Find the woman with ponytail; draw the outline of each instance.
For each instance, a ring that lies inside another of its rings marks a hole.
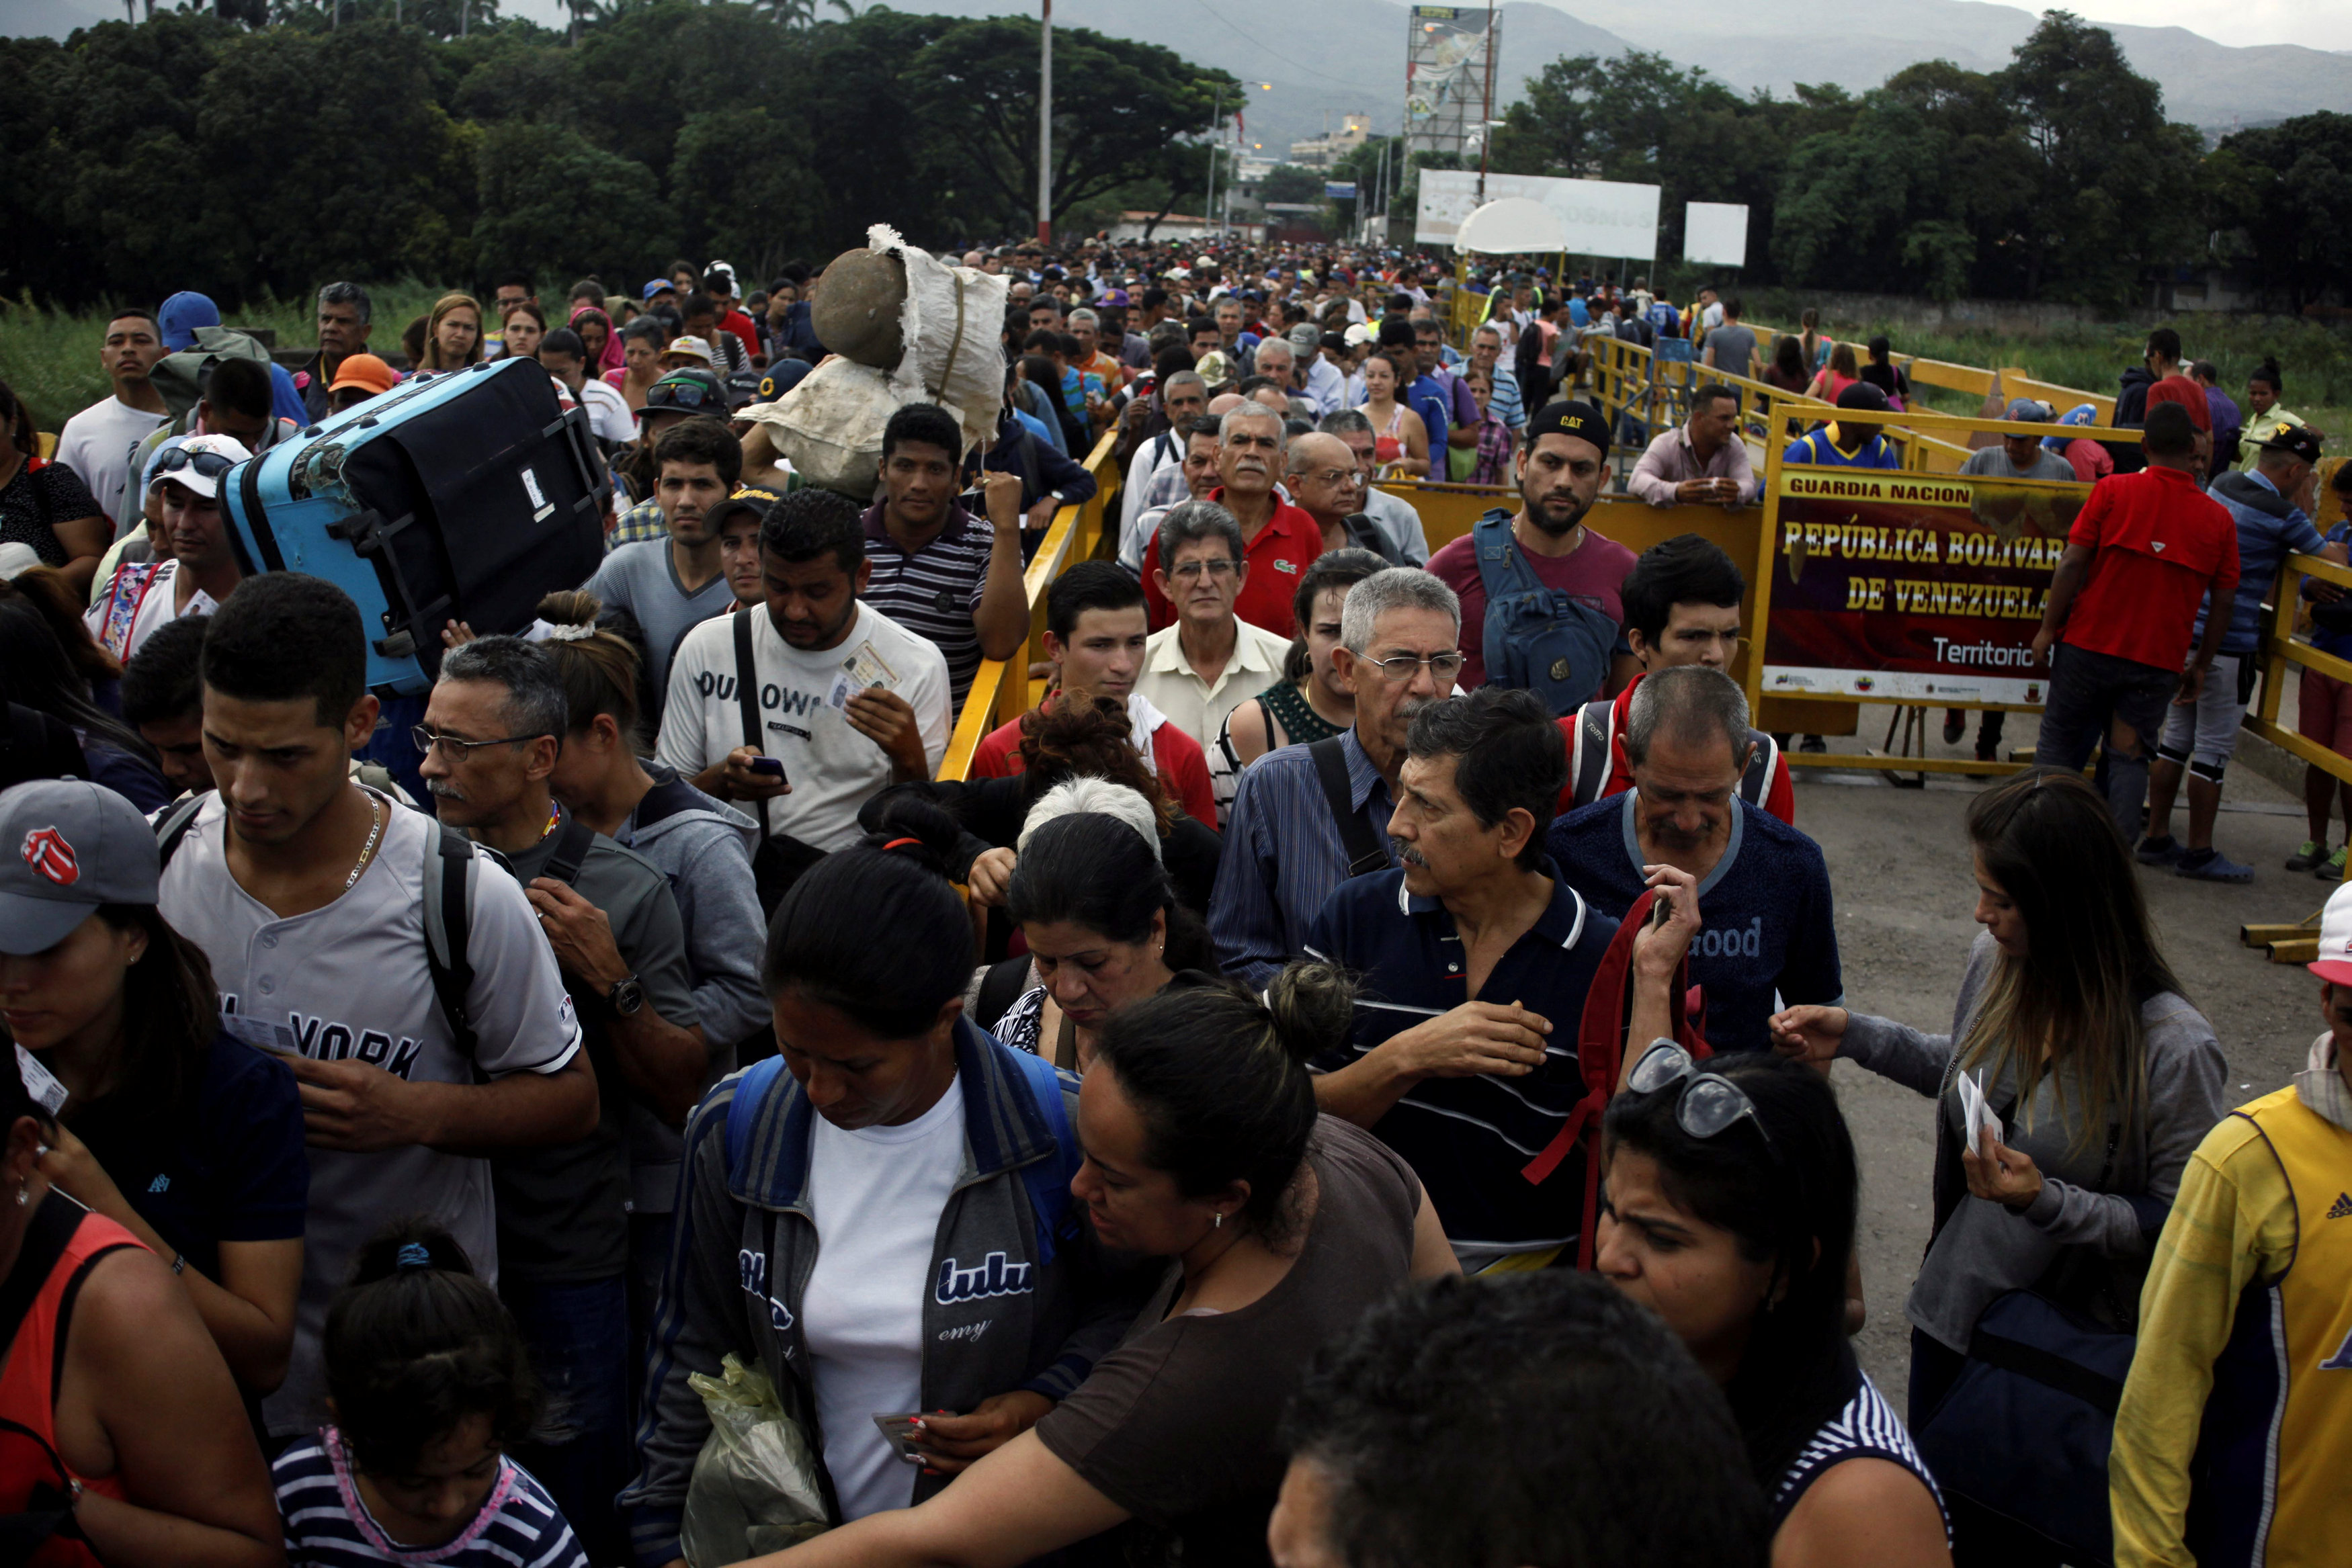
[[[2266,357],[2249,375],[2245,416],[2235,456],[2235,467],[2250,473],[2258,463],[2262,445],[2285,427],[2304,425],[2305,420],[2282,406],[2283,375],[2275,357]]]
[[[688,1126],[673,1245],[656,1317],[639,1476],[623,1496],[641,1562],[682,1562],[677,1535],[688,1480],[710,1423],[688,1375],[716,1372],[726,1354],[764,1371],[809,1434],[839,1521],[904,1508],[1024,1431],[1076,1389],[1131,1315],[1145,1281],[1123,1298],[1108,1289],[1095,1241],[1069,1192],[1078,1165],[1076,1081],[995,1041],[962,1016],[974,948],[971,918],[944,874],[958,827],[936,804],[903,798],[861,843],[818,860],[777,907],[761,969],[780,1054],[719,1085]],[[906,1417],[904,1451],[874,1417]]]
[[[506,1452],[530,1436],[541,1415],[541,1393],[522,1335],[502,1302],[446,1230],[419,1219],[391,1226],[359,1251],[352,1280],[329,1308],[323,1338],[331,1425],[289,1448],[272,1466],[290,1564],[430,1563],[436,1568],[586,1568],[587,1558],[545,1488]]]
[[[1276,1437],[1280,1414],[1317,1347],[1411,1280],[1456,1272],[1453,1253],[1410,1167],[1365,1132],[1318,1112],[1306,1061],[1347,1041],[1353,990],[1336,968],[1301,963],[1278,974],[1263,1001],[1230,983],[1189,973],[1155,996],[1112,1011],[1102,1024],[1080,1099],[1079,1125],[1087,1158],[1072,1186],[1104,1247],[1162,1262],[1157,1286],[1118,1344],[1051,1414],[919,1507],[870,1517],[761,1563],[768,1568],[893,1568],[941,1563],[1012,1567],[1085,1539],[1127,1526],[1124,1560],[1265,1565],[1267,1522],[1286,1464]]]

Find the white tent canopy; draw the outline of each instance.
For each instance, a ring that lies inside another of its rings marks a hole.
[[[1505,196],[1477,207],[1463,219],[1452,243],[1459,249],[1487,254],[1556,253],[1567,250],[1567,226],[1560,214],[1543,202],[1522,196]]]

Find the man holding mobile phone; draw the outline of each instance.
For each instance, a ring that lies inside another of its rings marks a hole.
[[[1689,422],[1664,433],[1651,442],[1628,479],[1629,489],[1655,507],[1696,504],[1738,507],[1757,499],[1758,486],[1738,425],[1739,399],[1730,387],[1719,382],[1707,382],[1693,392]]]

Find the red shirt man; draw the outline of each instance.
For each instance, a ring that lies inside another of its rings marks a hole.
[[[1263,405],[1245,403],[1228,412],[1222,423],[1219,465],[1221,485],[1206,497],[1231,510],[1242,527],[1244,542],[1244,579],[1234,611],[1242,621],[1284,636],[1297,635],[1294,600],[1300,576],[1323,549],[1322,528],[1308,513],[1281,498],[1273,489],[1284,444],[1282,418]],[[1153,581],[1160,561],[1156,537],[1145,548],[1142,573],[1150,628],[1156,631],[1174,622],[1175,609]]]
[[[2139,473],[2112,476],[2097,483],[2071,528],[2068,546],[2092,551],[2081,585],[2066,611],[2060,640],[2071,645],[2178,673],[2188,657],[2196,612],[2210,591],[2215,604],[2228,604],[2240,579],[2236,528],[2228,511],[2202,493],[2192,476],[2181,468],[2152,465]]]

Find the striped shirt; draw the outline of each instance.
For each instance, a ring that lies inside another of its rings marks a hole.
[[[1840,1413],[1822,1426],[1775,1484],[1770,1501],[1770,1521],[1775,1531],[1784,1522],[1810,1486],[1833,1467],[1848,1459],[1870,1458],[1889,1461],[1916,1475],[1935,1500],[1940,1513],[1945,1510],[1940,1491],[1899,1417],[1865,1374],[1861,1376],[1858,1389]],[[1948,1515],[1945,1523],[1949,1541]]]
[[[587,1557],[546,1490],[530,1472],[509,1458],[501,1458],[497,1478],[476,1517],[446,1542],[436,1547],[406,1547],[394,1541],[370,1513],[361,1496],[346,1447],[336,1428],[330,1427],[286,1449],[271,1467],[289,1568],[341,1568],[362,1564],[430,1564],[436,1568],[587,1568]]]
[[[864,515],[866,558],[873,570],[862,599],[902,628],[938,645],[945,658],[950,683],[950,714],[958,713],[982,658],[974,618],[982,600],[994,538],[992,526],[950,501],[945,524],[936,538],[911,553],[899,547],[883,521],[884,503],[877,503]]]
[[[1420,1176],[1464,1270],[1474,1272],[1509,1254],[1553,1250],[1576,1244],[1582,1217],[1582,1163],[1568,1160],[1539,1185],[1528,1182],[1522,1170],[1548,1148],[1586,1091],[1576,1048],[1587,995],[1618,924],[1591,908],[1546,857],[1538,867],[1553,883],[1551,903],[1495,965],[1475,998],[1466,985],[1466,954],[1453,916],[1439,897],[1412,894],[1399,869],[1343,882],[1326,902],[1305,944],[1307,955],[1364,976],[1349,1042],[1308,1063],[1318,1074],[1347,1068],[1394,1036],[1475,999],[1521,1003],[1551,1024],[1543,1064],[1524,1076],[1431,1077],[1415,1083],[1369,1129]]]

